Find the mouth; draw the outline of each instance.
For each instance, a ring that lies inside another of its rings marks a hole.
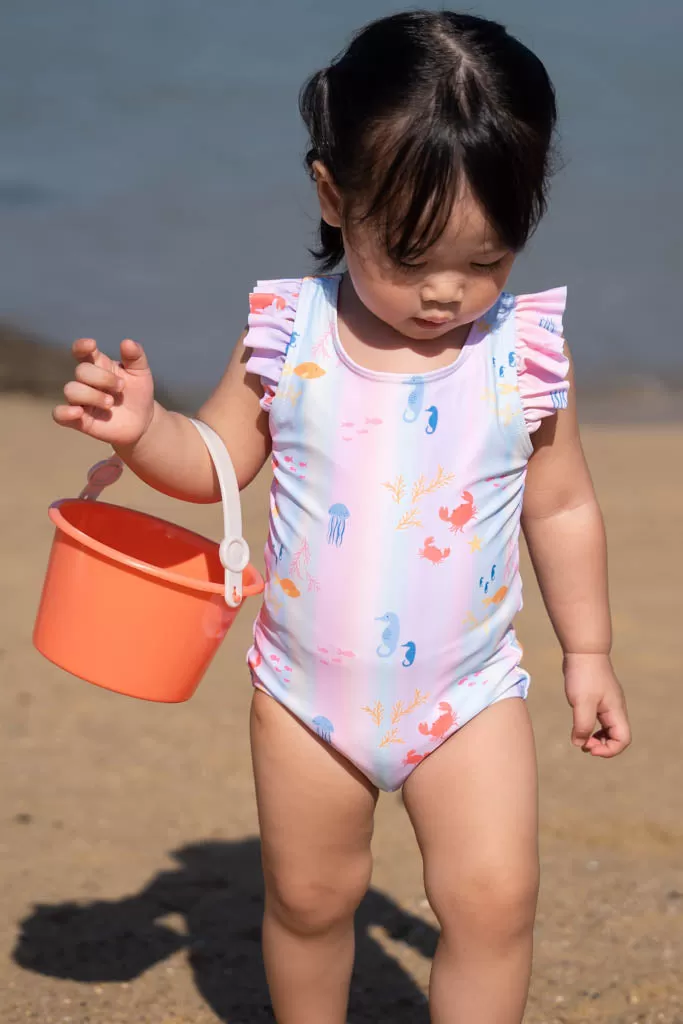
[[[415,317],[411,318],[413,323],[420,328],[427,330],[437,330],[455,323],[454,318],[426,318]]]

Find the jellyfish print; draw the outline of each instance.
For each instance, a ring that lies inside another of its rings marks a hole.
[[[424,399],[424,392],[425,386],[423,380],[418,376],[413,376],[408,379],[407,383],[413,386],[408,397],[407,405],[403,415],[404,422],[409,423],[415,422],[419,416],[422,410]]]
[[[312,724],[318,736],[326,742],[331,744],[331,738],[334,731],[334,725],[327,717],[320,715],[312,719]]]
[[[343,541],[347,522],[350,517],[350,511],[343,503],[335,503],[329,509],[329,520],[327,538],[328,544],[340,547]]]

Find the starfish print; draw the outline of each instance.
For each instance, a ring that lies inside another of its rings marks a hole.
[[[482,550],[482,540],[476,535],[468,542],[472,553],[478,552]]]

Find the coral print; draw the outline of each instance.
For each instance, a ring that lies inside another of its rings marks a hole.
[[[309,569],[311,561],[311,551],[307,540],[303,539],[293,555],[290,568],[291,575],[296,575],[299,579],[307,584],[308,591],[318,591],[320,587],[319,581],[311,574]]]
[[[327,540],[329,544],[339,547],[342,545],[346,528],[346,524],[350,517],[350,512],[346,505],[339,503],[335,503],[329,509],[329,523],[328,527]]]
[[[408,397],[406,409],[403,414],[403,420],[407,423],[414,423],[418,418],[423,408],[425,386],[423,380],[418,376],[412,376],[407,382],[412,388]]]
[[[447,473],[440,464],[435,477],[428,482],[422,474],[410,487],[411,506],[399,519],[395,529],[402,531],[414,527],[422,528],[419,506],[420,500],[425,496],[445,487],[453,481],[455,474]],[[385,481],[381,486],[390,491],[393,501],[400,506],[408,493],[408,487],[403,475],[399,475],[393,482]]]

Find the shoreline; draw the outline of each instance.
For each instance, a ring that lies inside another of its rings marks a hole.
[[[600,375],[594,376],[590,383],[579,378],[579,419],[587,426],[597,425],[624,426],[645,424],[662,425],[683,423],[683,380],[668,381],[658,376],[645,374],[626,375],[620,379],[609,378],[610,384]],[[70,378],[73,364],[68,346],[38,337],[11,324],[0,321],[0,395],[18,394],[55,401],[61,400],[64,383]],[[162,380],[156,384],[156,397],[163,405],[185,413],[195,412],[208,392],[185,392]]]

